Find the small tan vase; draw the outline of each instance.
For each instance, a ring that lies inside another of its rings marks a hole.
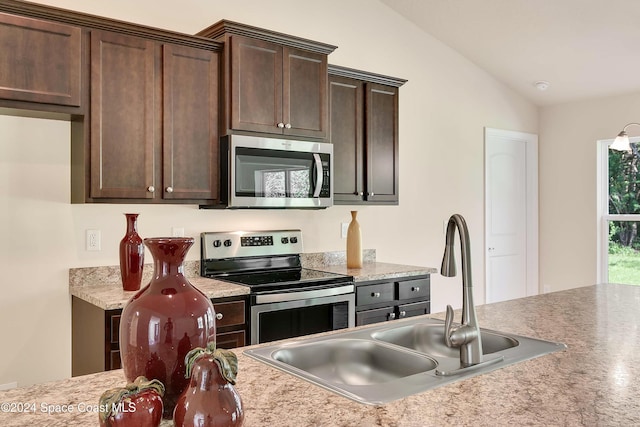
[[[347,246],[346,255],[348,268],[362,268],[362,252],[361,231],[360,226],[357,220],[357,211],[351,211],[352,220],[349,225],[347,233]]]

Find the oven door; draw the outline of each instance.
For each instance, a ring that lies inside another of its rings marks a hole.
[[[256,295],[252,298],[250,336],[251,344],[255,344],[341,329],[355,326],[355,303],[354,284],[312,291],[298,291],[261,295]]]
[[[333,145],[325,143],[315,143],[304,141],[291,141],[243,135],[230,135],[222,145],[228,157],[229,169],[227,176],[229,188],[228,199],[228,207],[299,208],[325,208],[333,205],[332,172],[332,163]]]

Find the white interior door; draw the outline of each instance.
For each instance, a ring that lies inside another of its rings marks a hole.
[[[524,297],[538,293],[537,272],[537,135],[492,129],[485,129],[485,190],[486,302],[489,303]]]

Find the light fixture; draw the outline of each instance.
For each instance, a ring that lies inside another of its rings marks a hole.
[[[549,88],[550,84],[548,81],[542,81],[542,80],[534,83],[535,87],[540,91],[545,91]]]
[[[614,150],[623,151],[631,151],[631,148],[628,135],[626,131],[627,127],[634,125],[640,126],[640,123],[630,123],[625,125],[623,129],[614,140],[613,144],[611,144],[609,148]]]

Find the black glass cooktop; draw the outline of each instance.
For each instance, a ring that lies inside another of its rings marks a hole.
[[[322,287],[352,282],[353,278],[350,276],[301,268],[303,269],[295,269],[255,272],[234,274],[226,276],[216,277],[219,279],[251,287],[252,292],[262,292],[274,290],[289,290]]]

